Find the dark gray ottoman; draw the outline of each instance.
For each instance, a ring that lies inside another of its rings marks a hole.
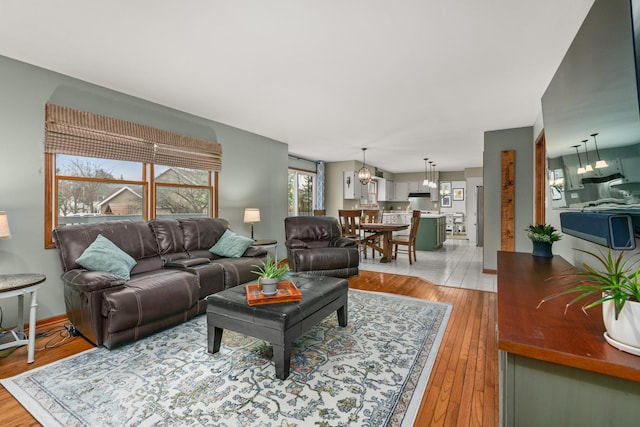
[[[302,293],[301,301],[253,306],[247,305],[245,285],[241,285],[207,296],[207,325],[208,353],[219,352],[223,330],[227,329],[264,340],[272,344],[277,379],[287,379],[290,371],[290,355],[293,342],[301,335],[317,324],[334,311],[337,312],[339,325],[345,328],[347,324],[348,280],[325,276],[298,275],[293,278]]]

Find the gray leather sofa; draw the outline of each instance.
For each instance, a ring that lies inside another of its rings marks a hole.
[[[263,248],[251,247],[239,258],[223,258],[208,251],[230,226],[225,219],[203,218],[190,218],[177,220],[121,221],[65,226],[54,230],[53,235],[62,262],[65,305],[69,319],[79,333],[96,345],[110,348],[176,325],[206,311],[205,296],[258,278],[251,270],[264,261],[266,252]],[[107,272],[86,270],[74,261],[94,242],[100,233],[137,261],[129,281]]]

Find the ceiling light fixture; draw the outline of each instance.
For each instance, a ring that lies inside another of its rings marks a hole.
[[[589,162],[587,146],[588,139],[582,140],[583,144],[584,142],[585,149],[586,161],[585,170],[586,172],[590,172],[594,170],[593,169]]]
[[[423,186],[429,186],[429,180],[427,168],[427,164],[428,158],[424,158],[425,164],[425,178],[423,182]]]
[[[431,181],[429,185],[430,188],[437,188],[436,177],[436,173],[435,169],[436,165],[437,164],[433,163],[433,168],[432,177]]]
[[[365,185],[369,183],[371,179],[371,174],[370,170],[366,168],[365,153],[367,149],[368,148],[362,148],[363,154],[363,165],[359,170],[357,174],[357,176],[362,185]]]
[[[578,160],[579,162],[579,167],[577,171],[578,174],[582,174],[586,173],[586,169],[582,166],[581,159],[579,154],[578,147],[581,145],[577,144],[579,145],[573,145],[576,151]]]
[[[596,137],[599,133],[595,133],[590,135],[594,138],[594,142],[598,160],[596,162],[595,167],[596,169],[608,167],[608,163],[604,160],[601,159],[598,148],[597,143]]]

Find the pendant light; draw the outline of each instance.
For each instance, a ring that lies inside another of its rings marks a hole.
[[[368,148],[362,148],[363,154],[363,165],[359,170],[357,174],[357,177],[363,186],[369,183],[371,179],[371,174],[370,170],[366,168],[365,153],[367,149]]]
[[[578,149],[579,145],[580,146],[579,144],[577,145],[573,145],[576,151],[579,163],[579,167],[577,171],[577,174],[582,174],[586,173],[586,170],[582,165]]]
[[[427,165],[428,158],[424,158],[425,164],[425,178],[423,181],[423,186],[428,187],[430,183],[428,174]]]
[[[601,160],[597,144],[596,137],[599,133],[595,133],[590,135],[594,138],[594,142],[598,160],[596,162],[595,167],[596,169],[608,167],[608,163],[604,160]]]
[[[581,141],[584,143],[585,149],[586,161],[585,170],[586,172],[590,172],[594,170],[593,169],[589,162],[588,155],[587,145],[588,139],[584,140]]]
[[[433,163],[433,167],[432,178],[429,187],[434,189],[437,188],[436,178],[436,174],[435,169],[436,165],[437,164]]]

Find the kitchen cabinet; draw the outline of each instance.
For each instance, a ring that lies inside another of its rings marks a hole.
[[[409,191],[408,182],[395,182],[394,185],[394,200],[399,201],[408,201],[408,197]]]
[[[394,182],[392,181],[386,180],[385,184],[386,190],[385,188],[386,196],[386,201],[392,201],[397,200],[393,197],[395,197],[394,188],[395,190]]]
[[[383,201],[392,200],[388,198],[387,191],[386,179],[382,178],[376,178],[375,180],[377,183],[377,200],[379,201]]]
[[[416,237],[416,250],[431,251],[436,250],[442,247],[443,243],[446,239],[446,215],[434,215],[429,214],[421,216]]]

